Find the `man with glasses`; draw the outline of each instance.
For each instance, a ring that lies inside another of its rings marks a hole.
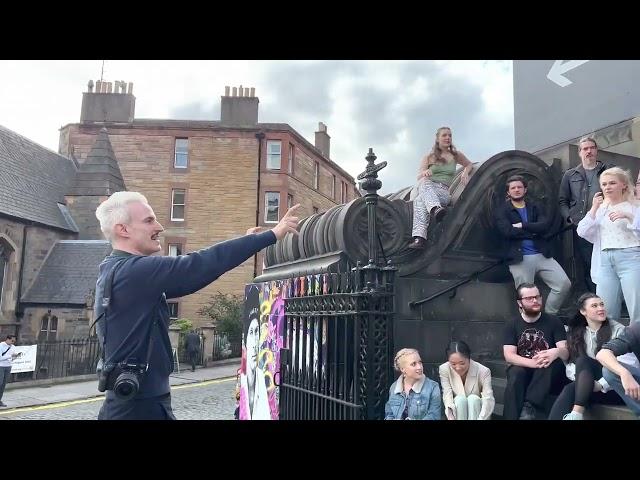
[[[507,369],[507,384],[504,395],[504,411],[503,418],[507,420],[532,420],[537,417],[537,413],[543,411],[547,413],[552,403],[549,394],[558,393],[567,382],[563,360],[567,360],[569,356],[566,339],[566,334],[563,325],[557,317],[542,312],[543,301],[538,288],[533,283],[525,283],[518,286],[517,293],[517,302],[520,315],[505,325],[503,351],[505,360],[509,365]]]
[[[499,232],[505,240],[503,251],[516,287],[524,283],[533,283],[537,274],[550,289],[549,297],[546,303],[545,312],[553,315],[557,314],[570,291],[571,283],[563,269],[551,255],[551,246],[546,238],[552,225],[552,217],[545,212],[543,206],[526,197],[527,189],[527,181],[521,176],[515,175],[508,178],[506,182],[507,192],[507,200],[496,209],[496,225]]]

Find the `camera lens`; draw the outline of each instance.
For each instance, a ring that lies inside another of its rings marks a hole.
[[[137,394],[139,387],[139,382],[136,374],[132,372],[122,372],[118,377],[114,385],[114,391],[117,397],[121,399],[126,400],[131,398]]]

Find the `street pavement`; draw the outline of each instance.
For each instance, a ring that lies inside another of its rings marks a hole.
[[[6,389],[2,400],[8,407],[0,409],[0,420],[96,420],[105,395],[97,391],[97,380],[58,384],[59,385]],[[232,420],[236,402],[234,394],[236,381],[235,377],[239,364],[239,359],[206,368],[200,368],[193,372],[184,370],[171,376],[173,412],[178,420]]]

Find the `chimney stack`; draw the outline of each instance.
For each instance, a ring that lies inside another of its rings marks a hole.
[[[323,122],[319,122],[318,127],[318,131],[315,132],[315,145],[317,149],[321,151],[326,158],[330,158],[330,137],[327,132],[327,126]]]
[[[94,90],[94,83],[91,79],[87,85],[87,92],[83,93],[81,112],[80,123],[102,123],[106,122],[123,123],[133,123],[135,112],[135,98],[132,93],[133,89],[133,83],[129,82],[127,91],[127,84],[123,81],[108,82],[103,80],[96,81]]]
[[[229,126],[255,126],[258,122],[258,113],[259,99],[255,95],[255,88],[245,88],[241,85],[238,87],[233,87],[225,86],[224,96],[221,97],[221,124]],[[228,94],[231,90],[231,96]]]

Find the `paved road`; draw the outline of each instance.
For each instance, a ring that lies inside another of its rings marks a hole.
[[[235,407],[234,389],[235,385],[235,378],[214,380],[172,387],[172,403],[174,414],[178,420],[232,420]],[[14,411],[0,411],[0,420],[96,420],[103,398],[92,398],[88,399],[54,404],[30,408],[21,408]]]

